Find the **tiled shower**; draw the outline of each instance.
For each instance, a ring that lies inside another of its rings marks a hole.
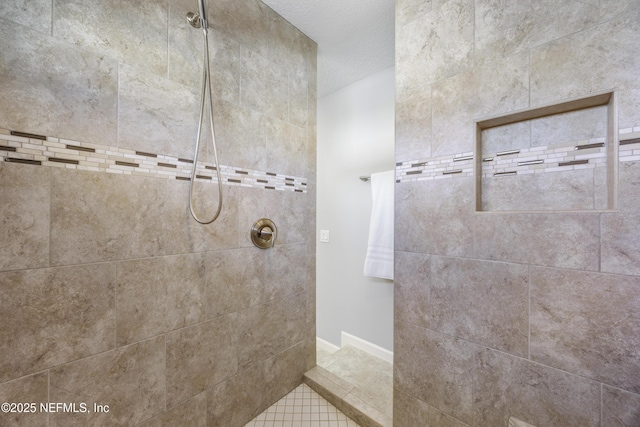
[[[394,370],[394,426],[507,426],[510,418],[536,426],[640,426],[640,78],[640,1],[578,1],[406,0],[396,2],[396,159],[397,163]]]
[[[215,124],[224,194],[222,216],[208,227],[196,223],[188,213],[189,178],[197,126],[202,57],[202,34],[188,25],[184,15],[197,9],[197,1],[11,0],[0,3],[0,243],[0,401],[37,404],[35,413],[0,413],[0,425],[29,426],[139,425],[150,426],[232,426],[246,423],[300,383],[303,373],[315,364],[315,173],[316,45],[260,1],[209,0]],[[206,211],[217,198],[212,154],[204,151],[197,181],[198,208]],[[252,223],[263,217],[273,219],[279,230],[276,247],[264,250],[253,247],[249,235]],[[42,411],[40,403],[67,404]]]
[[[241,426],[300,383],[303,373],[315,364],[315,193],[316,45],[258,0],[210,0],[215,114],[225,201],[222,216],[210,226],[199,225],[188,216],[188,173],[195,136],[201,55],[200,36],[183,17],[195,8],[195,0],[9,0],[0,2],[0,342],[0,402],[24,403],[21,412],[0,413],[1,425],[36,426],[132,425],[151,426]],[[640,425],[640,196],[640,3],[636,0],[499,1],[491,0],[400,0],[396,2],[396,232],[394,426],[505,426],[512,417],[536,426],[599,426]],[[280,229],[277,247],[263,251],[250,245],[249,230],[255,219],[272,218]],[[214,193],[211,158],[205,156],[197,183],[200,203]],[[49,410],[24,411],[32,403],[53,403]]]

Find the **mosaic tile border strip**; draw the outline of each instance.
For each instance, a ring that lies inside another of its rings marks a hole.
[[[89,171],[190,181],[193,160],[160,154],[137,151],[122,148],[106,146],[23,132],[0,129],[0,161],[15,163]],[[220,170],[223,184],[227,185],[303,193],[307,193],[307,182],[306,178],[220,165]],[[217,183],[216,164],[199,161],[196,170],[196,182]]]
[[[483,177],[511,176],[521,174],[545,173],[602,167],[606,167],[606,157],[605,138],[593,138],[595,139],[568,142],[560,146],[541,146],[489,154],[485,155],[483,159]],[[396,183],[474,176],[474,152],[465,152],[451,155],[413,160],[396,163]],[[640,161],[640,126],[636,127],[619,130],[619,162]]]

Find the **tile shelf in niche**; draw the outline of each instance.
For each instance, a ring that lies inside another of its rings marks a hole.
[[[594,212],[611,211],[617,208],[618,133],[617,124],[616,95],[615,90],[582,98],[476,121],[476,140],[474,158],[475,192],[475,212]]]

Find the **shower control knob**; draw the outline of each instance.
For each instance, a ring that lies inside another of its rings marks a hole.
[[[250,234],[253,244],[257,247],[264,249],[274,247],[277,236],[277,228],[275,224],[271,219],[263,218],[256,221],[251,228]]]

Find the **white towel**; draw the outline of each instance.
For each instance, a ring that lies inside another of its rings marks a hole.
[[[394,200],[395,170],[372,174],[371,179],[373,202],[370,223],[370,227],[367,252],[364,267],[364,275],[393,280],[394,248]]]

